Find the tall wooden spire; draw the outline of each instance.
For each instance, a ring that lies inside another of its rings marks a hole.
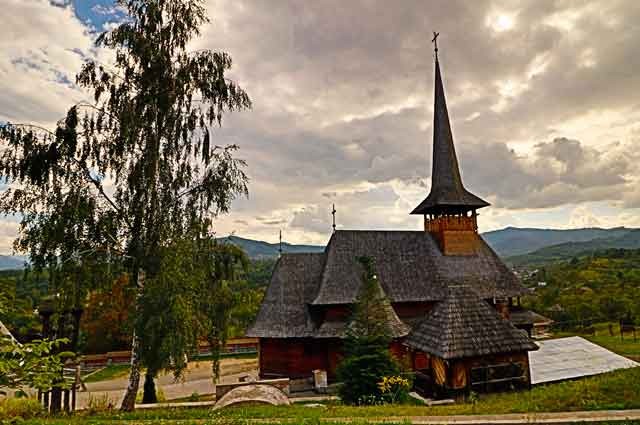
[[[433,149],[431,185],[431,190],[427,198],[414,209],[411,214],[458,214],[481,208],[490,204],[474,195],[465,189],[462,181],[454,145],[452,133],[446,102],[439,62],[436,54],[435,61],[434,113],[433,132]]]
[[[449,240],[449,246],[453,246],[453,239],[445,237],[445,232],[455,232],[455,239],[459,240],[461,236],[460,232],[477,233],[476,210],[490,204],[465,189],[460,172],[448,113],[437,51],[437,33],[434,33],[435,55],[434,117],[433,126],[433,150],[431,184],[431,189],[429,195],[410,213],[424,215],[425,221],[425,230],[436,234],[446,252],[445,246]],[[463,253],[474,250],[467,247],[454,250]],[[473,241],[472,236],[462,238],[468,241]],[[463,245],[469,245],[466,241]]]

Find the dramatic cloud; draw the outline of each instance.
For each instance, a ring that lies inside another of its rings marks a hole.
[[[218,218],[217,232],[276,240],[280,228],[288,241],[323,243],[331,231],[331,204],[336,203],[338,228],[420,228],[421,220],[407,214],[426,195],[430,184],[433,60],[431,31],[439,31],[440,60],[458,154],[467,187],[494,204],[481,212],[481,230],[511,225],[532,226],[639,225],[640,191],[640,154],[633,147],[640,139],[640,110],[638,103],[640,57],[636,52],[640,37],[640,3],[633,1],[434,1],[408,0],[395,4],[383,1],[290,1],[208,0],[207,5],[212,21],[192,47],[228,51],[235,61],[232,76],[252,95],[254,110],[228,116],[216,133],[217,143],[237,143],[249,165],[251,197],[236,201],[231,215]],[[91,47],[96,31],[111,27],[122,16],[110,0],[56,1],[57,7],[44,0],[7,0],[2,16],[9,17],[0,29],[0,120],[53,122],[63,114],[66,106],[84,97],[72,82],[84,58],[97,56],[106,63],[109,57]]]

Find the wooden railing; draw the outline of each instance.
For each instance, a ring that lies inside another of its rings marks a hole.
[[[443,231],[477,231],[477,219],[475,215],[470,217],[466,216],[442,216],[430,218],[425,215],[425,231],[439,233]]]

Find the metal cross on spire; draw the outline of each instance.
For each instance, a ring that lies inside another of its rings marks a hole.
[[[440,34],[439,33],[434,31],[433,34],[432,42],[434,43],[435,53],[435,58],[437,61],[438,57],[438,53],[437,38]]]
[[[280,230],[279,233],[279,246],[278,250],[279,252],[279,256],[283,255],[282,254],[282,230]]]
[[[332,223],[333,232],[335,232],[336,228],[336,222],[335,217],[336,219],[336,213],[335,204],[332,205],[332,209],[333,225]]]

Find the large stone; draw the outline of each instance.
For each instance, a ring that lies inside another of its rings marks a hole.
[[[217,401],[213,408],[214,410],[222,408],[227,406],[239,404],[260,403],[275,405],[290,405],[289,399],[285,393],[274,386],[263,384],[251,384],[237,387],[229,391],[221,398]]]

